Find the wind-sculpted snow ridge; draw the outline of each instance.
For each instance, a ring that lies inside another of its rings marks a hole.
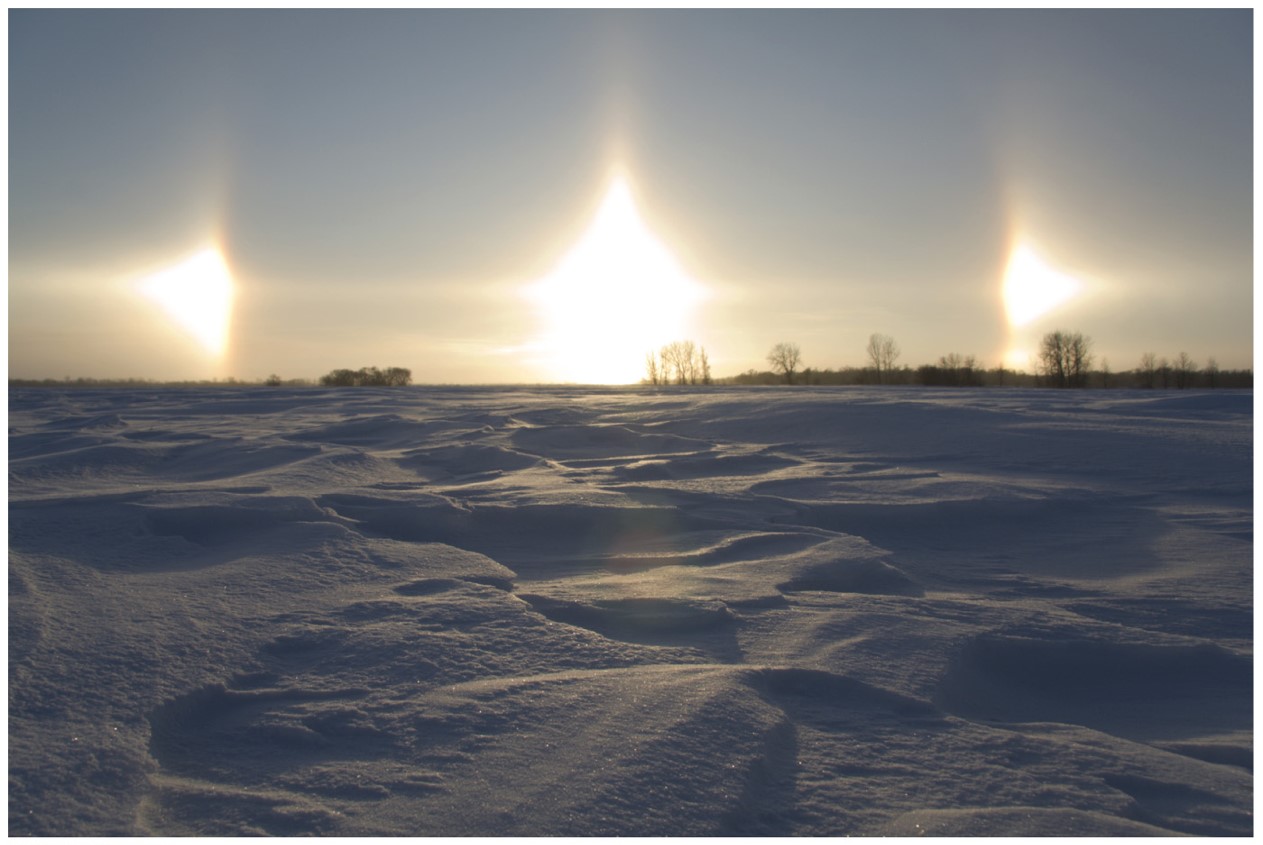
[[[47,835],[1248,835],[1252,833],[1252,394],[1225,392],[836,389],[221,389],[10,390],[9,449],[9,833]]]

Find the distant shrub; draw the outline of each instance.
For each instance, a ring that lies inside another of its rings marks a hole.
[[[411,372],[408,368],[390,367],[383,371],[375,367],[366,367],[356,371],[348,369],[336,369],[321,377],[320,384],[326,386],[405,386],[411,383]]]
[[[955,386],[974,387],[983,385],[983,371],[979,368],[976,358],[971,355],[965,356],[958,353],[952,353],[940,358],[937,365],[922,365],[916,370],[917,381],[924,386]]]

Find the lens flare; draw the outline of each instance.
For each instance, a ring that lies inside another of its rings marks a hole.
[[[169,320],[198,344],[209,357],[220,358],[227,352],[235,291],[231,275],[219,249],[209,248],[176,265],[147,277],[137,284],[140,292],[160,307]]]
[[[645,353],[687,335],[690,313],[705,296],[705,290],[688,275],[642,220],[626,180],[616,175],[588,230],[547,276],[526,289],[526,296],[536,305],[546,326],[535,347],[543,353],[541,362],[554,378],[583,383],[632,383],[642,378]]]

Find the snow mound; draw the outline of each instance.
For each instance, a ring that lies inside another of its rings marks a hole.
[[[900,694],[839,674],[825,671],[799,668],[768,668],[754,671],[747,677],[754,688],[781,705],[812,712],[837,724],[846,719],[868,719],[867,711],[884,711],[897,718],[937,721],[942,719],[942,713],[931,703]]]
[[[511,472],[540,465],[543,461],[539,457],[492,445],[461,444],[437,449],[418,449],[405,452],[403,457],[395,459],[399,465],[412,470],[431,480],[461,476]]]
[[[614,457],[652,455],[697,451],[707,445],[692,439],[675,435],[639,432],[622,425],[557,425],[546,427],[519,428],[513,432],[511,439],[515,447],[524,452],[560,460],[591,459],[606,459]]]
[[[947,710],[967,717],[1010,722],[1068,722],[1138,739],[1170,739],[1196,735],[1205,721],[1211,721],[1225,731],[1248,729],[1252,723],[1252,659],[1212,644],[1120,642],[1074,638],[1052,639],[988,634],[971,639],[961,650],[943,679],[937,700]]]
[[[735,455],[710,454],[663,459],[640,460],[616,467],[613,473],[617,477],[633,481],[652,481],[734,476],[757,476],[787,467],[799,465],[799,461],[774,454],[761,453],[757,454]]]
[[[734,616],[724,603],[716,601],[696,601],[656,598],[634,598],[600,601],[590,604],[560,601],[543,596],[522,594],[521,598],[550,619],[592,629],[608,636],[623,638],[637,634],[677,633],[714,630],[732,624]]]
[[[679,540],[668,549],[638,555],[624,552],[605,558],[604,565],[613,572],[633,572],[669,566],[713,567],[744,561],[760,561],[781,556],[791,555],[819,544],[822,540],[818,536],[785,532],[764,532],[721,535],[716,541],[707,542],[714,534],[699,531],[683,536],[679,536]],[[701,544],[695,548],[685,544],[694,537]]]
[[[789,580],[778,585],[780,589],[788,591],[816,590],[846,593],[856,593],[919,596],[924,594],[924,590],[904,572],[884,561],[872,559],[841,560],[813,565],[802,570]]]
[[[283,435],[286,439],[355,446],[368,445],[377,448],[403,447],[412,445],[433,435],[457,427],[456,423],[444,420],[436,421],[420,421],[406,418],[397,414],[380,414],[361,417],[302,430]]]
[[[165,479],[181,481],[206,481],[238,478],[289,464],[319,453],[319,447],[253,443],[240,438],[199,438],[193,443],[160,444],[150,443],[136,444],[127,440],[92,444],[52,454],[44,453],[12,462],[10,468],[11,475],[23,480],[48,483],[57,479],[109,479],[121,476],[146,476],[160,475]],[[39,446],[27,445],[37,450]]]
[[[411,596],[426,596],[461,588],[466,588],[470,584],[480,584],[504,591],[512,590],[512,577],[468,575],[461,578],[431,578],[415,580],[395,587],[394,591],[400,595]]]
[[[178,536],[193,543],[206,546],[242,541],[254,533],[269,530],[286,523],[301,522],[324,522],[329,516],[308,498],[244,496],[237,500],[220,504],[199,504],[191,506],[167,505],[140,505],[146,527],[157,536]]]
[[[74,415],[48,421],[40,427],[47,430],[66,431],[91,431],[104,429],[109,430],[124,428],[128,425],[121,417],[113,413],[90,415]]]
[[[109,438],[91,435],[78,435],[59,432],[36,431],[31,433],[11,434],[9,438],[10,472],[23,465],[15,462],[21,458],[69,453],[110,442]]]

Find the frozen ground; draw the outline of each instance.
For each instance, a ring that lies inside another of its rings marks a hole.
[[[9,832],[17,834],[782,834],[1250,834],[1252,830],[1252,395],[1245,393],[875,389],[726,389],[704,392],[556,389],[226,389],[9,392]]]

